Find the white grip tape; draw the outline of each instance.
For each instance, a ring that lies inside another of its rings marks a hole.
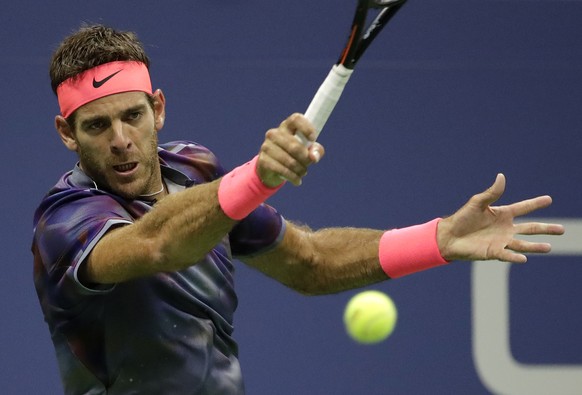
[[[307,109],[304,115],[315,126],[317,139],[340,97],[353,71],[352,69],[348,69],[342,65],[334,65],[324,81],[319,88]],[[305,145],[309,145],[310,143],[301,132],[297,132],[296,137]]]

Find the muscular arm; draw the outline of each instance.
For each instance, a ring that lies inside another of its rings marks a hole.
[[[154,209],[133,224],[110,231],[100,241],[91,253],[81,272],[81,280],[99,283],[114,283],[163,271],[181,270],[198,261],[230,231],[236,222],[224,214],[217,199],[219,180],[168,196],[159,202]],[[378,230],[347,228],[332,228],[315,231],[287,222],[287,230],[281,243],[274,249],[260,256],[246,259],[247,263],[275,279],[300,292],[308,294],[331,293],[375,283],[388,278],[378,261],[379,244],[383,231]],[[505,191],[505,177],[499,174],[494,184],[487,190],[474,196],[456,213],[442,221],[437,230],[437,241],[440,254],[447,260],[473,260],[496,259],[512,262],[526,262],[525,253],[544,253],[550,250],[550,244],[522,241],[514,237],[520,234],[532,235],[539,234],[558,235],[564,232],[563,225],[538,223],[514,224],[514,218],[549,206],[552,199],[547,195],[504,206],[491,206]],[[276,129],[268,130],[258,158],[257,173],[264,184],[269,187],[277,186],[283,177],[299,185],[309,165],[316,162],[324,152],[322,146],[315,142],[310,148],[302,147],[293,136],[297,130],[305,131],[312,138],[315,130],[304,117],[294,113]]]
[[[383,231],[366,229],[342,228],[331,228],[314,232],[307,228],[287,223],[288,227],[283,240],[277,248],[258,257],[249,259],[245,262],[292,288],[306,294],[320,294],[337,292],[378,282],[388,278],[379,262],[379,246]],[[549,206],[551,202],[550,196],[542,196],[503,206],[491,206],[505,191],[505,176],[498,175],[494,184],[485,191],[474,196],[453,215],[442,220],[437,227],[436,239],[440,255],[446,260],[499,260],[517,263],[527,262],[526,253],[548,253],[551,248],[550,243],[525,241],[515,237],[521,235],[559,235],[565,233],[562,225],[536,222],[514,223],[515,218]],[[401,249],[408,246],[395,244],[385,248]],[[418,268],[423,270],[434,265]]]
[[[377,230],[349,228],[329,228],[316,231],[287,222],[287,229],[283,240],[276,248],[262,255],[244,260],[244,262],[291,288],[305,294],[328,294],[359,287],[382,281],[388,278],[381,268],[378,259],[378,250],[379,242],[382,232]]]
[[[81,267],[80,276],[81,281],[93,283],[115,283],[160,272],[181,270],[195,263],[213,248],[232,228],[237,222],[227,216],[221,208],[218,199],[219,180],[190,188],[177,194],[167,196],[156,205],[154,209],[133,224],[111,230],[98,243],[90,254],[86,263]],[[278,186],[284,177],[297,185],[306,173],[306,167],[323,154],[323,147],[316,143],[308,150],[293,137],[296,130],[301,130],[311,139],[315,132],[311,124],[298,114],[293,114],[276,128],[267,131],[265,140],[260,149],[257,171],[263,183],[270,187]]]
[[[193,187],[176,194],[168,195],[158,203],[154,209],[132,224],[111,230],[100,240],[91,253],[80,274],[81,281],[92,283],[115,283],[159,272],[181,270],[191,265],[200,259],[227,234],[236,222],[227,217],[220,208],[217,198],[219,180],[213,182]]]

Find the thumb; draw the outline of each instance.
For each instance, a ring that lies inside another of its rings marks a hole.
[[[498,173],[494,182],[489,188],[480,194],[476,195],[476,202],[481,208],[485,208],[489,206],[495,202],[501,197],[505,190],[506,182],[505,176],[501,173]]]

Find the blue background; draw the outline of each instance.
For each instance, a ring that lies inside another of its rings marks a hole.
[[[313,167],[301,188],[287,186],[269,201],[289,219],[304,222],[315,228],[328,226],[401,227],[452,213],[472,195],[490,185],[499,171],[507,175],[508,188],[500,204],[544,194],[552,195],[555,204],[539,216],[581,218],[582,86],[582,1],[410,0],[367,52],[319,140],[328,150],[324,161]],[[151,70],[154,87],[163,89],[167,99],[167,121],[160,140],[191,139],[210,147],[230,169],[255,155],[266,132],[293,112],[303,112],[343,46],[355,3],[347,0],[251,1],[60,1],[4,2],[0,16],[0,49],[2,157],[2,274],[0,278],[0,383],[5,394],[58,394],[61,390],[55,357],[32,283],[31,229],[33,209],[61,174],[71,168],[77,158],[63,147],[52,125],[59,108],[49,86],[48,69],[49,56],[61,40],[84,21],[103,23],[125,30],[135,30],[146,45],[153,63]],[[346,336],[342,322],[343,307],[354,291],[322,297],[302,297],[240,264],[237,286],[240,297],[235,334],[240,343],[241,359],[249,394],[489,394],[474,368],[471,345],[471,263],[458,263],[372,287],[391,294],[401,313],[394,335],[377,346],[360,346]],[[527,364],[582,364],[580,258],[533,258],[528,265],[512,269],[512,351],[516,359]]]

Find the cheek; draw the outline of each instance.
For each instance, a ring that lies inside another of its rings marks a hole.
[[[99,169],[101,167],[99,164],[100,162],[98,158],[102,156],[97,154],[91,150],[86,148],[80,147],[79,146],[78,153],[80,161],[84,168],[95,170]]]
[[[107,157],[106,152],[101,149],[97,146],[93,144],[84,144],[80,141],[77,145],[77,152],[81,162],[85,167],[89,167],[94,170],[97,170],[103,167],[103,165]]]
[[[93,143],[89,143],[89,144],[81,142],[80,140],[77,144],[77,152],[81,153],[84,155],[93,155],[94,152],[98,152],[99,151],[98,147]]]
[[[140,142],[141,150],[149,155],[153,153],[157,154],[158,138],[157,133],[154,129],[149,133],[145,133],[143,134]]]

